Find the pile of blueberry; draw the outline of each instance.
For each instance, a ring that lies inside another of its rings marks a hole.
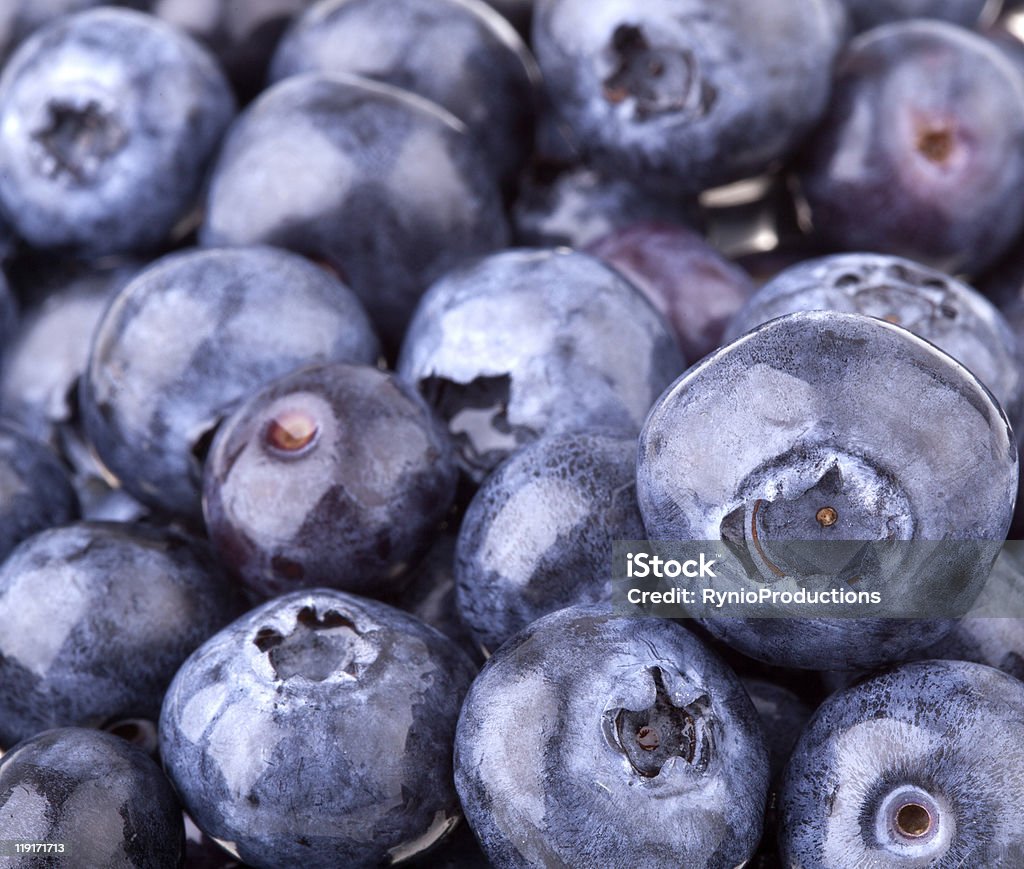
[[[1017,434],[1024,426],[1024,4],[1009,0],[484,0],[3,0],[0,28],[0,867],[262,869],[366,867],[649,869],[1022,869],[1024,850],[1024,552]],[[922,603],[922,615],[659,618],[614,605],[616,541],[710,541],[734,554],[743,584],[790,589],[821,575]],[[835,563],[800,546],[840,543]]]

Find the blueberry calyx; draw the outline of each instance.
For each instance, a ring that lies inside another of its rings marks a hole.
[[[306,452],[314,446],[319,434],[320,428],[313,416],[301,410],[284,410],[273,417],[267,424],[264,437],[265,442],[274,453],[289,457],[295,457]]]
[[[956,139],[954,131],[947,126],[940,126],[926,126],[918,130],[916,140],[916,150],[929,162],[938,165],[948,164],[956,148]]]
[[[354,679],[375,655],[366,656],[371,651],[352,620],[335,610],[327,610],[321,618],[314,606],[302,606],[296,616],[294,629],[286,635],[275,627],[265,626],[257,631],[252,641],[261,652],[265,653],[277,679],[283,681],[298,675],[312,681],[323,682],[333,675],[345,674]]]
[[[702,695],[686,706],[676,705],[664,683],[662,668],[654,667],[648,671],[654,680],[655,699],[647,708],[636,710],[621,708],[613,711],[614,739],[617,748],[625,754],[635,772],[646,778],[657,777],[670,758],[679,757],[692,767],[702,769],[708,764],[706,734],[702,731],[701,722],[707,711],[708,699]]]
[[[90,181],[97,175],[103,163],[120,150],[127,140],[126,131],[96,99],[87,99],[80,102],[53,100],[46,105],[46,122],[32,133],[33,140],[41,146],[41,169],[48,178],[55,179],[64,173],[80,184]]]
[[[697,59],[691,51],[677,49],[669,50],[652,47],[641,28],[635,25],[621,24],[613,32],[608,52],[615,65],[613,71],[603,82],[603,95],[608,103],[617,104],[633,98],[635,115],[640,121],[653,115],[677,112],[685,112],[697,117],[705,115],[714,103],[716,96],[715,88],[700,78]]]
[[[936,858],[947,852],[952,840],[954,823],[949,812],[943,810],[941,802],[920,786],[904,785],[893,790],[883,798],[875,816],[875,835],[879,843],[888,851],[909,856]]]

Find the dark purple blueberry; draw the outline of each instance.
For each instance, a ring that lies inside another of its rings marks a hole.
[[[1024,184],[1024,80],[1012,61],[986,38],[946,22],[911,21],[883,26],[853,39],[842,56],[828,113],[810,140],[799,168],[799,180],[816,236],[825,244],[847,250],[868,250],[904,256],[953,272],[975,273],[991,263],[1009,247],[1024,223],[1024,199],[1015,194]]]
[[[910,19],[932,18],[944,20],[968,28],[977,25],[982,17],[982,13],[1000,5],[1002,1],[994,3],[990,0],[841,0],[842,5],[846,8],[852,27],[857,31],[867,30],[888,23]]]
[[[779,849],[785,866],[848,869],[852,866],[919,867],[1010,867],[1024,865],[1024,821],[1018,807],[1019,783],[1024,780],[1024,683],[984,665],[960,662],[934,661],[908,664],[832,696],[818,709],[799,741],[785,773],[780,799]]]
[[[17,330],[19,322],[19,304],[4,273],[0,270],[0,347],[6,347]],[[0,240],[0,249],[3,245],[2,239]],[[4,258],[0,250],[0,259]]]
[[[228,843],[244,862],[255,867],[303,866],[309,869],[387,865],[411,856],[440,840],[458,823],[458,804],[452,781],[452,743],[460,704],[475,672],[471,663],[450,640],[411,616],[389,606],[333,590],[319,589],[281,596],[253,610],[210,639],[181,667],[166,696],[160,721],[161,753],[167,770],[190,815],[205,834]]]
[[[236,108],[229,86],[213,57],[184,34],[148,15],[122,9],[100,8],[55,20],[25,41],[5,66],[0,81],[0,145],[4,154],[4,170],[0,175],[0,203],[19,234],[35,247],[68,249],[89,256],[146,249],[160,244],[194,205],[204,173]]]
[[[321,77],[310,75],[288,79],[269,89],[241,115],[229,134],[213,174],[201,239],[207,245],[268,243],[298,251],[326,262],[354,288],[388,345],[397,346],[418,299],[430,282],[463,258],[503,247],[509,235],[497,182],[477,146],[460,122],[436,105],[398,89],[354,76]]]
[[[640,289],[669,322],[685,357],[696,361],[716,349],[721,344],[724,327],[756,290],[749,277],[742,269],[728,261],[699,234],[683,226],[663,224],[634,224],[606,235],[588,246],[587,251],[618,270]]]
[[[379,347],[363,308],[350,290],[327,271],[283,249],[258,248],[189,250],[163,257],[131,281],[117,296],[98,325],[80,396],[85,429],[101,460],[135,498],[166,511],[197,517],[200,513],[201,463],[216,425],[255,389],[296,368],[316,361],[376,362]]]
[[[460,714],[455,746],[455,782],[467,818],[494,867],[625,866],[647,869],[674,866],[732,869],[751,857],[760,836],[768,779],[768,758],[757,714],[736,675],[692,634],[670,620],[615,617],[594,606],[565,609],[539,619],[496,652],[475,680]]]
[[[96,726],[112,720],[137,717],[156,719],[164,691],[181,662],[200,644],[233,616],[234,600],[207,545],[171,530],[114,523],[78,523],[40,533],[19,545],[0,568],[0,620],[5,626],[0,639],[0,744],[8,745],[51,727],[69,725]]]
[[[846,589],[880,594],[880,606],[845,610],[804,608],[803,615],[748,610],[752,617],[706,618],[703,624],[716,636],[750,656],[778,665],[819,669],[868,667],[897,660],[940,639],[981,590],[1008,527],[1018,480],[1017,450],[1006,418],[983,385],[955,360],[905,329],[864,315],[818,311],[793,314],[770,321],[694,366],[667,391],[652,410],[640,438],[637,495],[649,538],[666,541],[722,541],[731,556],[721,563],[714,587],[777,591]],[[941,555],[930,560],[938,541],[947,541]],[[930,612],[943,618],[915,618]]]
[[[870,253],[850,253],[810,259],[784,270],[761,289],[730,324],[724,337],[728,342],[774,317],[807,310],[832,310],[872,316],[903,327],[928,340],[970,369],[991,391],[1013,424],[1019,422],[1024,401],[1024,368],[1017,336],[993,304],[967,285],[947,275],[902,258]]]
[[[530,53],[510,24],[486,5],[475,0],[321,0],[295,21],[276,50],[270,72],[271,82],[302,73],[354,74],[393,85],[431,100],[462,121],[490,159],[496,173],[511,183],[529,155],[539,73]]]
[[[215,439],[205,466],[203,507],[208,532],[223,562],[237,576],[253,601],[298,589],[325,586],[377,597],[395,593],[408,579],[408,568],[426,552],[453,500],[457,473],[447,432],[414,388],[376,368],[335,363],[308,367],[279,379],[254,394],[225,421]]]
[[[612,546],[615,540],[644,540],[645,534],[635,495],[636,438],[595,432],[573,432],[535,440],[512,455],[486,478],[467,509],[459,531],[455,568],[459,614],[481,647],[492,651],[540,616],[571,605],[611,600]]]
[[[69,475],[56,454],[45,444],[6,422],[0,422],[0,563],[22,541],[39,531],[72,521],[79,516],[79,503]]]
[[[541,435],[594,428],[617,428],[634,435],[652,403],[685,365],[666,322],[636,288],[611,269],[589,255],[563,250],[506,250],[453,271],[433,285],[417,309],[404,343],[398,367],[399,374],[414,384],[444,418],[455,441],[459,465],[477,482],[513,451]]]
[[[826,109],[832,66],[844,33],[843,18],[828,0],[749,3],[742,0],[654,0],[639,5],[631,0],[538,0],[533,22],[533,46],[554,104],[573,129],[581,147],[600,164],[640,182],[695,192],[762,172],[788,154]]]
[[[694,202],[676,197],[662,196],[640,188],[623,178],[603,175],[588,167],[577,166],[558,173],[552,178],[546,170],[539,170],[524,177],[512,209],[512,215],[516,240],[521,245],[543,247],[563,246],[581,249],[612,232],[640,222],[653,222],[698,224],[699,220]]]
[[[58,429],[75,424],[77,415],[77,383],[86,366],[93,333],[110,300],[140,269],[142,263],[132,262],[111,265],[73,265],[65,263],[34,273],[24,284],[24,294],[30,297],[18,327],[3,348],[3,363],[0,367],[0,408],[5,416],[17,420],[18,424],[39,439],[59,443]]]
[[[0,838],[5,844],[5,867],[103,867],[107,869],[178,869],[184,864],[185,838],[181,811],[171,786],[157,764],[140,750],[117,737],[103,732],[69,727],[49,730],[19,744],[0,759]],[[10,850],[16,841],[62,845],[65,853],[14,857]]]
[[[219,60],[240,98],[246,101],[263,89],[270,60],[281,37],[294,17],[313,5],[313,0],[197,0],[148,0],[150,13],[182,29],[207,47]]]

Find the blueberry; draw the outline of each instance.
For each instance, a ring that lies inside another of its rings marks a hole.
[[[933,18],[947,21],[966,27],[971,27],[979,23],[983,12],[993,5],[987,0],[841,0],[848,13],[853,27],[858,31],[865,30],[888,23],[910,19]]]
[[[0,744],[7,746],[50,727],[72,725],[95,726],[109,720],[143,716],[156,720],[164,690],[180,664],[203,641],[232,617],[235,603],[208,546],[174,531],[112,523],[78,523],[38,533],[18,546],[0,568],[0,619],[6,627],[0,639]]]
[[[47,731],[19,744],[0,759],[0,838],[6,842],[18,841],[63,844],[66,854],[3,859],[6,866],[75,866],[117,869],[176,869],[183,864],[185,843],[182,814],[170,785],[158,765],[139,749],[110,734],[87,729],[61,728]]]
[[[37,0],[7,0],[0,18],[0,64],[30,34],[47,24],[61,17],[100,5],[144,7],[148,0],[122,0],[122,2],[106,2],[106,0],[46,0],[42,3]]]
[[[626,0],[538,0],[533,23],[533,45],[553,101],[576,134],[583,148],[603,165],[640,182],[694,192],[762,172],[792,149],[826,109],[832,65],[843,36],[842,18],[829,0],[749,4],[740,0],[658,0],[640,5]]]
[[[780,801],[780,852],[785,866],[845,869],[850,866],[1007,867],[1024,865],[1024,824],[1017,806],[1020,781],[1024,780],[1024,683],[981,664],[933,661],[906,665],[833,696],[820,707],[799,740],[785,774]]]
[[[943,21],[915,21],[893,23],[861,35],[849,44],[837,68],[835,91],[827,114],[808,143],[797,173],[816,236],[825,244],[845,250],[870,250],[904,256],[948,271],[974,273],[991,264],[1008,247],[1024,225],[1024,201],[1014,194],[1024,183],[1024,81],[1014,63],[994,44],[977,34]]]
[[[614,617],[593,606],[564,609],[538,620],[502,647],[486,664],[470,690],[460,715],[455,746],[455,781],[466,817],[495,867],[611,866],[731,869],[751,857],[760,835],[768,778],[768,758],[756,712],[737,677],[691,633],[669,620]]]
[[[495,171],[508,181],[514,180],[528,156],[539,73],[527,48],[507,21],[484,5],[457,0],[325,0],[314,5],[292,25],[276,51],[270,73],[271,82],[302,73],[355,74],[394,85],[433,101],[463,122],[492,161]]]
[[[417,386],[444,418],[455,440],[460,467],[477,482],[515,449],[541,435],[598,427],[615,427],[634,434],[655,398],[685,366],[665,321],[629,282],[590,256],[565,250],[512,250],[489,256],[453,271],[432,286],[415,313],[399,358],[398,373]]]
[[[882,606],[835,618],[707,618],[709,631],[747,654],[773,664],[821,669],[869,667],[898,659],[937,640],[954,626],[949,618],[909,620],[882,616],[937,611],[951,617],[968,607],[981,588],[1008,527],[1017,485],[1017,451],[1007,420],[984,386],[953,359],[903,328],[858,314],[810,311],[777,318],[723,348],[680,378],[653,407],[640,438],[637,494],[646,529],[651,540],[725,541],[739,573],[735,581],[745,589],[832,589],[853,580],[858,591],[885,590]],[[879,541],[920,541],[893,548],[899,562],[877,560]],[[933,541],[958,540],[946,546],[947,562],[929,561]],[[806,541],[815,541],[818,549],[809,553]]]
[[[328,272],[291,253],[268,247],[218,250],[187,250],[161,258],[131,281],[117,296],[98,325],[80,395],[85,429],[101,460],[132,495],[162,510],[198,518],[200,512],[201,461],[217,424],[252,390],[306,363],[334,360],[374,363],[379,349],[365,312],[353,294]]]
[[[459,614],[481,647],[492,651],[539,616],[573,604],[602,602],[611,599],[612,543],[617,540],[642,540],[645,535],[635,495],[636,440],[632,437],[583,431],[541,438],[514,453],[485,480],[466,511],[459,531],[455,568]]]
[[[8,62],[0,79],[0,143],[4,156],[0,182],[0,204],[20,235],[37,248],[65,248],[86,256],[146,249],[161,243],[194,204],[202,177],[236,108],[227,81],[210,55],[182,33],[152,17],[128,10],[101,8],[58,19],[27,39]]]
[[[686,358],[696,361],[719,347],[727,323],[754,293],[754,287],[748,275],[740,268],[730,263],[699,234],[683,226],[666,224],[638,223],[609,233],[588,246],[587,251],[614,267],[640,288],[669,322]]]
[[[226,420],[213,443],[205,469],[203,506],[208,532],[224,563],[237,575],[252,598],[259,600],[299,588],[327,586],[378,597],[395,592],[408,577],[408,567],[424,554],[452,502],[457,474],[448,433],[413,388],[376,368],[335,363],[310,366],[277,380],[252,396]]]
[[[267,90],[236,122],[224,145],[213,174],[201,239],[205,245],[268,243],[296,250],[325,261],[356,290],[389,346],[397,346],[417,300],[431,280],[463,258],[503,247],[508,233],[496,179],[462,124],[436,105],[395,88],[352,76],[308,76],[290,78]]]
[[[77,424],[77,383],[86,366],[93,333],[112,296],[139,271],[141,264],[135,261],[108,265],[63,264],[35,272],[24,291],[30,298],[16,330],[3,347],[3,363],[0,367],[0,408],[5,416],[17,420],[18,424],[39,439],[60,444],[60,430]]]
[[[181,668],[166,695],[160,721],[161,752],[166,768],[192,818],[206,834],[227,843],[251,866],[358,867],[383,865],[409,857],[441,839],[458,821],[457,800],[451,780],[452,744],[459,706],[475,671],[468,659],[440,633],[395,608],[337,591],[321,589],[280,596],[245,615],[206,642]]]
[[[1024,404],[1024,368],[1016,334],[992,303],[964,283],[942,273],[901,258],[871,253],[855,253],[810,259],[786,269],[765,285],[731,322],[725,336],[728,341],[775,317],[804,310],[829,310],[865,314],[900,325],[931,342],[967,367],[989,388],[1013,424],[1019,420]]]
[[[271,57],[291,19],[314,4],[314,0],[247,0],[243,3],[232,0],[148,0],[152,14],[182,29],[209,48],[219,61],[242,101],[248,101],[262,89]]]
[[[79,516],[79,505],[77,497],[67,472],[55,453],[45,444],[31,437],[18,428],[0,421],[0,562],[4,559],[18,543],[39,531],[69,522]]]

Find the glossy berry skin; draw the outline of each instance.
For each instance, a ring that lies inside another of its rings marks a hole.
[[[223,423],[210,452],[204,473],[204,513],[208,532],[224,563],[235,573],[251,597],[257,601],[300,588],[328,586],[379,598],[399,589],[408,577],[408,567],[426,552],[454,497],[457,472],[447,431],[411,386],[376,368],[335,363],[307,367],[273,382],[246,401]]]
[[[986,0],[840,0],[847,10],[852,27],[859,32],[888,23],[910,19],[931,18],[940,19],[968,28],[977,24],[988,4]]]
[[[482,647],[493,652],[510,637],[541,616],[570,605],[611,600],[612,545],[615,540],[643,540],[645,534],[635,495],[636,440],[632,437],[583,431],[542,438],[518,450],[487,477],[471,501],[460,526],[455,566],[459,615]]]
[[[585,150],[603,165],[640,182],[694,192],[760,173],[791,150],[817,120],[828,101],[831,67],[842,40],[842,20],[833,4],[824,1],[751,4],[736,0],[655,0],[638,5],[630,0],[538,0],[533,21],[533,45],[553,101]]]
[[[199,0],[148,0],[149,12],[163,20],[182,29],[209,49],[218,60],[243,101],[251,99],[264,87],[269,62],[274,51],[291,20],[313,4],[313,0]]]
[[[139,525],[81,522],[42,532],[23,542],[0,567],[0,616],[7,627],[0,638],[0,745],[9,746],[45,729],[58,726],[97,726],[106,721],[136,717],[156,719],[164,691],[181,662],[202,642],[234,616],[235,600],[207,545],[176,532]]]
[[[16,545],[36,532],[72,521],[79,516],[79,503],[67,471],[55,453],[45,444],[25,434],[22,430],[0,421],[0,562],[4,559]]]
[[[232,843],[243,862],[254,867],[305,866],[310,868],[378,866],[413,854],[440,839],[457,821],[457,800],[451,780],[452,744],[459,707],[475,668],[449,640],[411,616],[386,605],[325,588],[280,596],[245,615],[206,642],[181,668],[168,691],[160,719],[161,754],[167,771],[191,816],[207,835]]]
[[[390,84],[431,100],[462,121],[490,158],[495,171],[507,181],[513,181],[529,155],[539,73],[530,53],[510,24],[479,0],[327,0],[314,5],[294,22],[278,47],[270,71],[271,82],[302,73],[354,74]]]
[[[893,23],[861,35],[850,43],[837,67],[835,91],[826,116],[808,143],[797,174],[816,234],[822,243],[844,250],[869,250],[903,256],[952,272],[974,273],[991,264],[1008,246],[1024,224],[1024,201],[1013,194],[1024,182],[1024,82],[1014,64],[997,46],[978,34],[938,20]]]
[[[669,322],[685,357],[697,361],[720,346],[725,326],[754,293],[754,286],[749,276],[739,267],[729,262],[698,233],[681,225],[640,223],[611,232],[589,245],[587,251],[621,272],[641,290]]]
[[[77,381],[86,368],[93,333],[112,296],[140,270],[141,263],[132,261],[111,266],[66,266],[44,271],[33,279],[27,288],[29,299],[17,328],[5,344],[0,372],[0,410],[39,439],[59,444],[59,429],[75,425],[77,413]]]
[[[1018,478],[1017,450],[1006,418],[983,385],[955,360],[903,328],[864,315],[817,311],[778,317],[735,341],[690,370],[667,391],[652,410],[640,438],[637,494],[646,529],[652,540],[723,541],[736,556],[741,586],[792,590],[792,584],[805,581],[826,589],[856,577],[859,590],[885,589],[882,607],[825,618],[706,618],[703,624],[717,637],[752,657],[777,665],[818,669],[871,667],[898,660],[949,633],[953,620],[884,618],[885,614],[920,614],[934,595],[948,595],[951,617],[953,592],[978,594],[1009,526]],[[927,563],[927,546],[904,545],[898,578],[858,561],[828,541],[948,541],[948,574]],[[790,542],[819,541],[818,562],[795,562]],[[824,508],[832,509],[832,522],[819,518]]]
[[[150,16],[128,10],[101,8],[58,19],[40,30],[22,44],[4,68],[0,84],[0,139],[4,155],[4,170],[0,175],[0,204],[20,235],[37,248],[63,248],[87,256],[142,250],[160,244],[194,204],[206,168],[236,109],[227,81],[211,56],[184,34]]]
[[[786,772],[780,796],[780,853],[783,865],[800,869],[846,869],[852,865],[946,869],[964,866],[1016,867],[1024,857],[1024,823],[1016,806],[1017,785],[1024,777],[1024,683],[984,665],[943,660],[908,664],[830,697],[818,710],[799,741]]]
[[[86,431],[102,461],[134,497],[166,511],[196,517],[200,515],[201,460],[216,425],[254,389],[300,366],[318,361],[339,360],[371,364],[378,358],[378,344],[363,308],[350,290],[329,273],[295,254],[270,248],[188,250],[163,257],[127,284],[108,308],[96,332],[80,395]]]
[[[733,319],[726,332],[726,340],[732,340],[772,318],[799,311],[826,310],[865,314],[902,326],[931,342],[967,367],[988,387],[1014,425],[1019,421],[1024,399],[1024,363],[1015,333],[994,305],[969,286],[941,272],[898,257],[869,253],[850,253],[810,259],[786,269],[766,284]]]
[[[405,340],[397,372],[419,389],[446,421],[455,441],[459,466],[477,482],[518,447],[543,435],[596,427],[619,428],[634,435],[655,398],[685,365],[664,320],[632,284],[590,256],[565,250],[522,250],[498,253],[454,270],[433,285],[418,307]]]
[[[455,781],[466,817],[494,867],[613,866],[732,869],[750,857],[759,839],[768,781],[768,759],[757,714],[737,677],[692,634],[670,620],[615,617],[600,607],[566,608],[536,621],[494,653],[472,686],[460,716],[455,745]]]
[[[19,744],[0,759],[0,839],[65,844],[66,855],[6,858],[5,866],[48,866],[52,865],[101,866],[111,869],[177,869],[184,865],[185,840],[182,813],[171,786],[158,765],[141,750],[106,732],[76,728],[51,729]]]
[[[353,76],[309,76],[291,78],[265,91],[236,122],[226,140],[213,173],[200,240],[207,246],[265,243],[295,250],[324,261],[350,284],[366,306],[387,345],[396,348],[419,297],[430,282],[463,258],[504,247],[508,232],[496,179],[479,149],[460,122],[436,105],[393,87]]]

